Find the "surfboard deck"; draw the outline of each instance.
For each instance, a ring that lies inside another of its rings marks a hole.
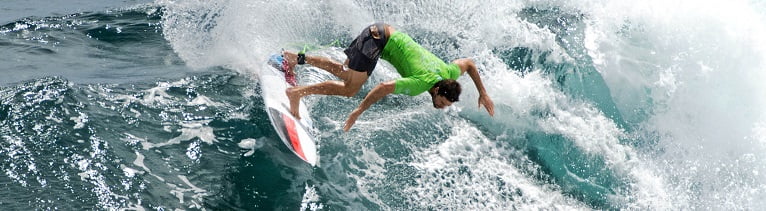
[[[280,138],[291,151],[300,158],[313,166],[316,166],[318,159],[315,141],[313,136],[308,131],[314,126],[307,109],[302,99],[300,103],[299,113],[302,118],[299,120],[290,114],[289,109],[289,100],[285,94],[285,90],[292,86],[288,83],[284,73],[278,65],[282,63],[281,55],[272,55],[266,65],[265,71],[261,71],[261,74],[259,78],[266,111],[272,125]]]

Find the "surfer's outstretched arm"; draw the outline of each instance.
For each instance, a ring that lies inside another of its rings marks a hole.
[[[477,69],[475,64],[472,59],[465,58],[461,59],[458,59],[452,62],[459,66],[461,70],[461,75],[467,71],[473,81],[479,93],[479,97],[478,101],[479,107],[484,106],[490,116],[494,116],[494,106],[493,102],[487,93],[485,89]]]
[[[395,88],[395,81],[394,80],[390,81],[381,83],[371,90],[364,99],[359,106],[359,107],[352,112],[346,122],[345,121],[344,131],[349,131],[359,116],[372,105],[377,102],[384,97],[394,92]]]

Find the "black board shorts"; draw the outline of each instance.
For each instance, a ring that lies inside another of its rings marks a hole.
[[[348,58],[348,68],[360,72],[366,72],[369,77],[372,73],[388,40],[385,31],[385,24],[381,23],[375,23],[365,28],[360,34],[344,51]],[[376,29],[380,36],[379,39],[374,38],[370,31]]]

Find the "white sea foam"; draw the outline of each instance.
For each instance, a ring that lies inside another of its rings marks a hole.
[[[248,150],[244,155],[245,156],[250,156],[254,154],[255,150],[260,148],[263,147],[265,140],[248,138],[249,139],[244,139],[239,142],[238,145],[240,148]]]
[[[464,210],[496,210],[509,209],[528,210],[551,209],[578,209],[584,205],[565,196],[559,189],[554,186],[546,185],[529,178],[533,172],[540,171],[524,160],[520,152],[511,149],[506,145],[489,139],[476,129],[471,127],[455,127],[450,137],[442,143],[434,145],[415,154],[415,161],[411,164],[418,168],[418,176],[415,186],[407,187],[406,192],[410,194],[410,200],[421,206],[433,209]]]
[[[79,116],[75,117],[71,117],[70,120],[74,121],[75,123],[74,129],[82,129],[88,121],[88,117],[87,114],[81,112],[77,112],[79,113]]]
[[[364,166],[360,166],[354,163],[349,163],[350,168],[359,170],[361,173],[349,175],[349,177],[357,181],[355,184],[361,195],[365,196],[365,198],[385,207],[386,206],[380,198],[376,191],[373,188],[383,185],[386,185],[381,183],[384,179],[386,171],[385,167],[385,160],[373,150],[366,147],[361,147],[362,156],[358,157]]]
[[[598,57],[597,67],[609,85],[618,107],[627,114],[629,121],[639,122],[640,130],[634,135],[648,141],[655,141],[662,150],[651,153],[645,165],[654,167],[667,182],[664,187],[669,192],[666,200],[673,201],[675,207],[710,209],[757,209],[765,207],[762,201],[753,199],[761,197],[766,190],[766,179],[754,173],[766,169],[764,143],[755,141],[764,136],[758,130],[766,113],[766,86],[762,85],[766,77],[764,71],[766,55],[766,26],[762,15],[747,1],[676,1],[608,2],[593,1],[595,7],[583,7],[576,3],[572,5],[593,15],[593,21],[588,29],[590,38],[589,54]]]
[[[196,138],[207,144],[212,144],[217,141],[215,134],[213,132],[213,128],[207,125],[211,120],[204,120],[202,121],[196,121],[182,122],[180,131],[181,133],[179,136],[172,138],[166,142],[158,143],[152,143],[148,141],[141,141],[144,150],[148,150],[153,148],[165,146],[170,145],[179,144],[183,141],[187,141]]]
[[[124,175],[127,177],[133,177],[137,174],[141,174],[144,172],[136,170],[128,167],[123,164],[121,164],[120,167],[123,171]]]
[[[94,137],[90,139],[91,151],[87,157],[77,154],[75,154],[65,160],[65,162],[69,162],[70,165],[81,171],[78,173],[81,181],[88,182],[93,186],[91,190],[95,194],[98,199],[98,207],[109,209],[117,209],[120,205],[120,198],[126,198],[124,196],[119,195],[112,191],[113,187],[107,182],[107,177],[103,173],[107,168],[103,163],[105,152],[103,148],[106,145],[104,141]]]
[[[207,97],[203,95],[199,95],[187,103],[189,104],[187,105],[196,106],[211,106],[216,107],[225,105],[222,103],[216,102]]]
[[[306,210],[316,211],[317,210],[321,210],[325,207],[324,206],[319,200],[320,198],[314,186],[309,186],[308,183],[305,187],[305,191],[302,199],[301,206],[299,210],[303,211]]]
[[[168,183],[167,185],[173,189],[169,192],[175,196],[179,199],[179,203],[183,204],[187,204],[184,200],[188,191],[190,199],[192,200],[188,202],[187,208],[194,209],[203,209],[202,198],[209,195],[207,191],[203,189],[198,187],[189,181],[187,177],[182,175],[176,175],[184,184],[178,185]],[[185,186],[186,188],[182,187]]]

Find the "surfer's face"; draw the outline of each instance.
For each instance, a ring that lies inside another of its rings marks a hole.
[[[435,95],[432,97],[433,105],[434,107],[438,109],[442,109],[452,105],[454,103],[450,101],[445,97],[440,95]]]

